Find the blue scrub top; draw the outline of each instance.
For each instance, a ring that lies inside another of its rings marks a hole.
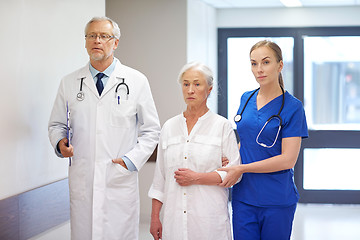
[[[241,121],[237,123],[237,130],[241,145],[240,152],[242,163],[246,164],[266,159],[281,154],[281,146],[282,138],[293,137],[300,137],[304,138],[308,137],[308,132],[305,114],[302,103],[288,92],[285,92],[284,106],[280,114],[282,121],[282,127],[275,145],[271,148],[263,147],[256,143],[257,136],[267,120],[273,115],[278,114],[282,103],[282,95],[274,99],[257,111],[256,101],[258,90],[250,99],[242,115]],[[298,202],[299,195],[293,180],[293,169],[270,173],[247,173],[243,174],[242,180],[233,187],[233,199],[255,206],[261,207],[282,206],[289,206]],[[262,142],[269,146],[273,143],[277,130],[278,122],[274,120],[267,125],[259,137],[259,142]],[[239,114],[253,91],[250,91],[243,94],[238,112]]]

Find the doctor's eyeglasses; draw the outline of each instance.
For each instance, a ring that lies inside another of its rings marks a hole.
[[[99,41],[104,42],[106,42],[110,40],[111,39],[115,38],[115,36],[113,36],[106,34],[88,34],[86,35],[85,36],[85,37],[87,40],[94,41],[99,37]]]

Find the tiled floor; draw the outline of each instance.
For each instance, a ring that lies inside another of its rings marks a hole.
[[[295,217],[292,238],[292,240],[360,240],[360,205],[331,205],[309,204],[299,204],[297,210]],[[33,240],[66,240],[70,239],[70,233],[69,222],[66,223],[30,239]],[[152,238],[149,232],[149,222],[142,222],[140,225],[140,240],[151,240]]]

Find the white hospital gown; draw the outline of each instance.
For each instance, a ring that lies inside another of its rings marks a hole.
[[[158,149],[156,166],[153,183],[149,191],[149,197],[157,199],[163,203],[162,212],[163,240],[197,240],[201,239],[212,240],[223,240],[232,239],[230,222],[228,208],[228,189],[218,186],[194,185],[182,187],[174,180],[174,172],[179,168],[188,168],[196,172],[211,172],[221,167],[222,163],[221,157],[226,156],[230,162],[228,166],[233,165],[240,164],[240,159],[239,152],[234,131],[229,121],[218,115],[208,111],[206,114],[199,118],[189,135],[187,131],[186,120],[182,114],[176,116],[168,120],[164,125],[161,134]],[[223,179],[226,175],[226,172],[218,172]]]

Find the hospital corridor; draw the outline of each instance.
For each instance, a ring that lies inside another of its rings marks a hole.
[[[360,0],[74,0],[68,1],[20,0],[0,1],[0,18],[3,22],[0,41],[2,47],[0,87],[0,240],[71,240],[71,236],[80,239],[113,239],[122,233],[124,238],[136,238],[138,217],[140,221],[139,240],[151,240],[150,223],[153,215],[152,230],[155,236],[160,231],[159,212],[166,215],[166,234],[180,237],[196,234],[219,237],[224,231],[228,239],[235,235],[268,236],[276,234],[288,238],[291,230],[291,240],[360,240]],[[227,214],[227,187],[233,187],[229,197],[229,217],[232,213],[230,200],[234,200],[236,231],[231,232]],[[205,183],[187,177],[195,172],[196,177],[209,174],[212,180]],[[180,70],[194,62],[207,71]],[[186,232],[168,219],[184,219]],[[230,170],[224,168],[216,172],[223,164],[223,157],[228,157]],[[264,225],[248,229],[249,221]],[[182,208],[177,214],[170,214],[175,207]],[[216,225],[220,215],[224,224]],[[183,188],[196,184],[195,188]],[[71,234],[70,217],[73,229]]]

